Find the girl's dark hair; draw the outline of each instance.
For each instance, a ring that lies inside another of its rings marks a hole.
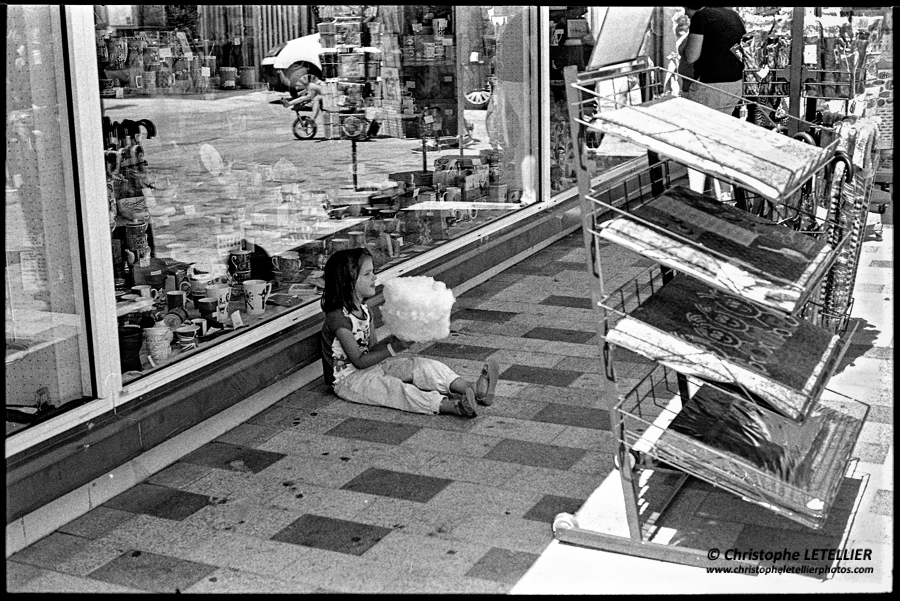
[[[364,257],[372,258],[371,254],[366,248],[355,248],[353,249],[336,251],[328,259],[324,268],[324,278],[325,285],[323,295],[320,301],[322,310],[326,312],[342,308],[352,311],[355,307],[354,298],[354,288],[361,269],[361,264]]]

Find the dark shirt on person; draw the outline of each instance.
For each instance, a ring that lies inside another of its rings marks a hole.
[[[733,45],[739,42],[746,31],[744,24],[738,13],[731,9],[723,7],[704,7],[691,17],[690,34],[703,35],[703,40],[700,57],[694,64],[694,78],[698,81],[706,83],[731,82],[742,80],[743,75],[743,64],[730,50]]]

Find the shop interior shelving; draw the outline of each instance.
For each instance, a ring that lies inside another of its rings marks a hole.
[[[603,395],[618,400],[610,411],[629,537],[579,527],[577,515],[559,514],[553,525],[558,541],[690,565],[710,565],[705,551],[654,542],[654,524],[690,475],[813,529],[822,527],[852,460],[852,451],[868,412],[868,406],[826,388],[843,356],[853,332],[846,332],[847,319],[808,310],[812,294],[847,239],[825,235],[837,231],[831,214],[814,209],[804,216],[808,228],[795,232],[797,220],[769,221],[679,188],[673,175],[691,167],[760,197],[795,215],[801,211],[797,198],[816,182],[839,186],[846,157],[836,156],[836,143],[820,148],[661,92],[665,73],[643,57],[579,74],[572,66],[565,73],[572,140],[577,140],[578,182],[593,301],[602,350]],[[615,187],[593,189],[584,160],[586,133],[590,130],[623,138],[648,149],[648,167]],[[743,328],[755,318],[763,339],[776,332],[783,340],[763,342],[771,361],[801,339],[811,348],[798,386],[763,365],[763,358],[732,355],[722,345],[730,325],[714,321],[732,310]],[[737,426],[761,425],[786,437],[768,441],[776,451],[761,457],[727,437],[735,433],[722,430],[717,438],[701,425],[710,408],[719,421],[733,420]],[[605,250],[611,242],[653,260],[654,265],[607,293],[603,278]],[[788,282],[767,265],[776,257],[756,261],[749,249],[769,235],[778,238],[777,256],[794,255],[807,269],[807,280]],[[705,338],[691,333],[691,319],[674,312],[682,299],[688,305],[699,296],[726,308],[702,326],[714,334]],[[789,282],[800,289],[788,302],[775,302],[733,285],[738,279],[769,274],[773,291]],[[647,474],[674,471],[678,483],[651,517],[646,510]],[[650,359],[642,378],[617,380],[615,356],[620,348]],[[618,223],[627,238],[603,235]],[[742,253],[721,238],[741,241]],[[608,89],[631,91],[606,96]]]

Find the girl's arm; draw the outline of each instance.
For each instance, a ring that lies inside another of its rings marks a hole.
[[[364,369],[373,366],[390,357],[393,356],[388,346],[393,350],[395,354],[407,349],[410,345],[404,341],[396,340],[389,343],[378,344],[376,338],[368,353],[362,353],[351,331],[346,328],[338,328],[335,334],[351,363],[358,369]],[[370,340],[375,336],[373,331],[370,335]]]

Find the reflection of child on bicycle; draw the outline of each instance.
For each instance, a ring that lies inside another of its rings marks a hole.
[[[282,99],[283,106],[295,110],[299,110],[299,106],[305,104],[310,104],[312,111],[311,119],[315,122],[321,110],[323,90],[321,82],[313,76],[307,74],[301,77],[299,83],[304,92],[293,100]]]

